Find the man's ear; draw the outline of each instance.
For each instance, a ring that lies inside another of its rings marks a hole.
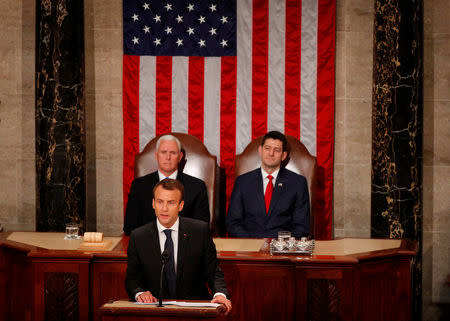
[[[152,202],[152,206],[154,210],[155,208],[155,200],[153,197]]]
[[[181,201],[179,205],[179,212],[181,212],[184,206],[184,201]]]
[[[287,151],[284,151],[282,154],[282,161],[284,161],[286,159],[287,155]]]
[[[261,157],[262,154],[262,147],[260,144],[258,147],[258,152]]]

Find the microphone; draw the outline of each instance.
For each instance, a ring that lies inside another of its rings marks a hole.
[[[159,302],[158,307],[163,307],[162,302],[162,298],[163,282],[164,272],[165,266],[169,259],[170,259],[170,255],[169,251],[165,250],[164,250],[161,255],[162,267],[161,266],[160,281],[159,298]]]

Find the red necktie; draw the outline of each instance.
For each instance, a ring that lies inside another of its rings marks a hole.
[[[268,184],[266,188],[265,195],[265,202],[266,212],[268,215],[270,203],[273,191],[273,186],[272,181],[273,177],[270,175],[267,176],[267,177],[269,180]]]

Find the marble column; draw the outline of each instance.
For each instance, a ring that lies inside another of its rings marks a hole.
[[[83,0],[37,0],[36,5],[36,80],[36,142],[37,202],[37,231],[63,231],[66,222],[77,222],[83,231],[85,227],[86,188],[85,125],[84,51]]]
[[[423,37],[423,7],[422,0],[401,1],[397,0],[375,0],[373,90],[372,159],[371,214],[371,237],[406,238],[417,240],[421,248],[422,238],[422,172],[423,98],[422,88],[423,76],[422,59]],[[414,266],[414,280],[415,316],[420,319],[421,283],[421,249]]]

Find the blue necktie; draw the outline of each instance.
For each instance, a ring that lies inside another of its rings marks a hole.
[[[170,255],[170,257],[165,267],[165,272],[169,293],[169,298],[171,298],[175,299],[176,297],[176,277],[174,259],[174,248],[173,241],[171,235],[172,230],[168,229],[165,229],[164,232],[166,236],[166,240],[164,248],[165,252],[166,250]]]

